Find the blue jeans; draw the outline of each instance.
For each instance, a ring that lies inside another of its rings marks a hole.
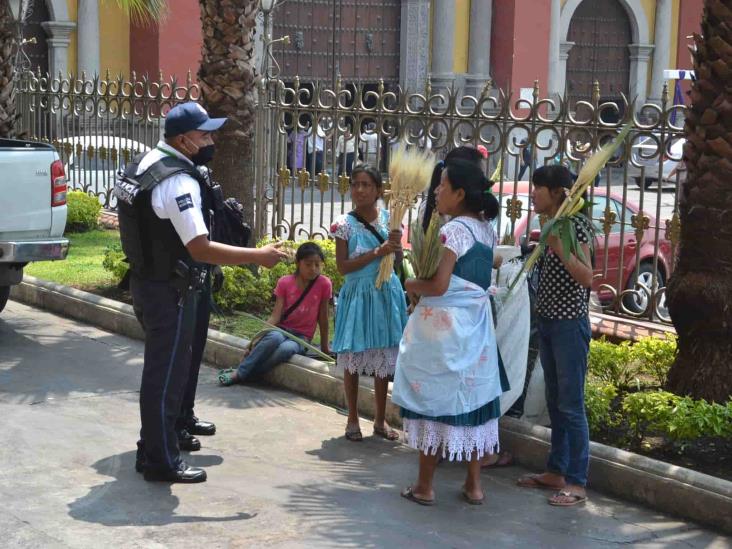
[[[547,406],[551,422],[551,449],[547,464],[547,470],[564,476],[567,484],[586,486],[589,463],[589,433],[584,401],[584,390],[591,333],[588,316],[579,319],[563,320],[554,320],[539,318],[539,351],[544,374]]]
[[[280,332],[272,331],[265,334],[243,361],[238,367],[237,372],[237,377],[239,382],[245,381],[251,377],[258,377],[264,374],[279,364],[285,362],[295,354],[304,353],[304,348],[298,343],[288,338]]]

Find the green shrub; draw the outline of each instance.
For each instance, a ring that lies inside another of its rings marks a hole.
[[[125,259],[125,255],[122,250],[121,245],[117,244],[118,245],[108,246],[105,250],[102,264],[104,269],[112,273],[117,283],[121,281],[129,268],[129,265]]]
[[[585,387],[585,406],[590,432],[594,435],[605,431],[609,428],[617,425],[618,421],[612,407],[613,402],[618,394],[617,388],[613,385],[608,383],[598,384],[588,382]]]
[[[655,391],[653,392],[644,392],[632,393],[625,396],[622,403],[622,410],[631,430],[634,444],[639,445],[643,438],[653,431],[665,431],[674,409],[682,398],[666,391]]]
[[[71,191],[67,193],[67,215],[66,232],[85,232],[94,229],[98,226],[98,217],[101,210],[101,204],[97,198],[81,191]]]
[[[636,365],[639,371],[653,378],[657,385],[662,387],[666,384],[668,372],[676,356],[677,342],[676,336],[672,334],[667,334],[665,338],[653,337],[646,337],[641,339],[631,346],[630,358]]]
[[[611,384],[620,389],[627,388],[637,376],[637,369],[631,360],[632,350],[629,342],[623,342],[617,345],[608,341],[604,337],[597,340],[592,340],[590,344],[588,366],[590,376],[598,381]]]

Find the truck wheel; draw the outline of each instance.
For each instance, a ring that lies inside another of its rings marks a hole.
[[[0,286],[0,312],[3,310],[8,300],[10,292],[10,286]]]

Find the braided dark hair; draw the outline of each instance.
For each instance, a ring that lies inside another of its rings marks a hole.
[[[422,222],[423,231],[426,232],[431,220],[434,211],[436,207],[436,190],[440,183],[443,171],[447,162],[460,159],[474,163],[476,166],[480,166],[483,156],[477,149],[471,146],[460,146],[450,151],[446,156],[444,161],[438,162],[434,169],[430,183],[426,200],[424,216]]]
[[[447,176],[454,191],[462,188],[465,193],[465,207],[473,214],[482,214],[487,219],[492,221],[499,213],[498,199],[489,191],[493,183],[484,175],[480,167],[472,162],[460,159],[454,159],[446,163]]]

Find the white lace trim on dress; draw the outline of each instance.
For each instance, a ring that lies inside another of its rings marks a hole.
[[[384,378],[394,374],[398,353],[398,347],[393,347],[389,348],[373,349],[365,351],[353,353],[338,353],[337,358],[337,367],[347,370],[352,374],[366,375]]]
[[[469,461],[476,450],[479,459],[488,454],[494,454],[499,452],[499,442],[498,419],[492,419],[483,425],[475,426],[454,426],[434,421],[423,419],[412,419],[404,418],[403,423],[407,444],[412,447],[427,455],[435,455],[441,450],[442,457],[454,461]]]

